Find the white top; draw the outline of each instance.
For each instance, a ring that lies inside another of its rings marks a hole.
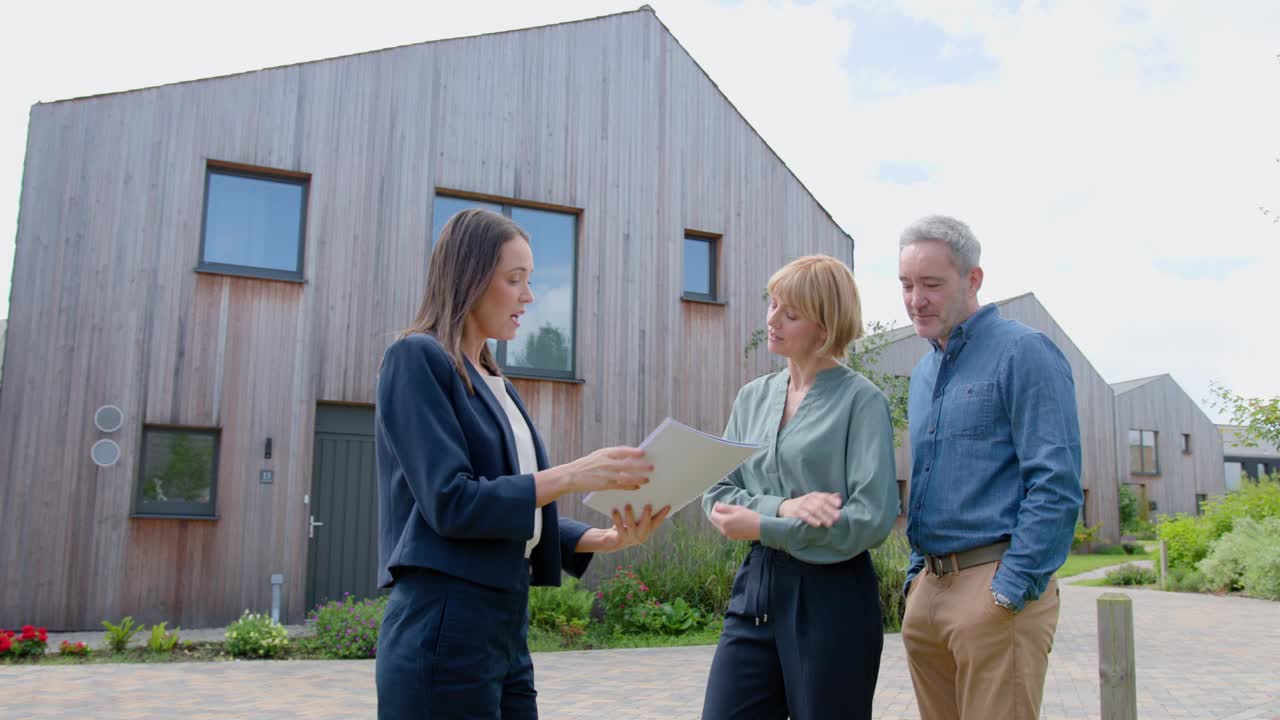
[[[508,393],[505,378],[483,375],[487,385],[505,412],[515,440],[519,464],[518,472],[522,474],[532,474],[538,470],[536,454],[531,431],[519,409]],[[526,544],[525,557],[530,557],[533,549],[539,542],[542,529],[542,508],[535,508],[533,537]]]

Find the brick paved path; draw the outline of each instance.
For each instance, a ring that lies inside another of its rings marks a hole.
[[[139,665],[0,667],[0,718],[90,717],[109,718],[365,718],[374,716],[373,665],[370,661],[301,661]],[[1280,604],[1248,599],[1133,590],[1138,641],[1139,715],[1143,718],[1215,718],[1221,720],[1280,720]],[[661,719],[698,717],[712,647],[539,654],[535,659],[543,718],[618,718]],[[1064,586],[1062,617],[1051,662],[1042,717],[1046,720],[1097,718],[1098,712],[1095,597],[1108,589]],[[877,719],[917,718],[900,638],[887,637],[876,701]]]

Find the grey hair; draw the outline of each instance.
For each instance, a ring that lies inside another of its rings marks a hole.
[[[980,264],[981,246],[971,230],[964,222],[948,216],[934,215],[919,219],[902,232],[900,243],[900,250],[917,243],[933,241],[945,244],[950,251],[953,264],[963,274]]]

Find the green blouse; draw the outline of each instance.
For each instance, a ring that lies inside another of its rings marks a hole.
[[[761,512],[761,543],[811,563],[827,564],[844,561],[880,544],[891,530],[898,511],[894,455],[894,438],[888,402],[882,392],[859,373],[843,365],[821,371],[791,419],[779,432],[789,381],[788,369],[755,379],[743,387],[736,398],[724,435],[727,440],[763,445],[762,449],[704,494],[703,509],[709,515],[716,502],[740,505]],[[845,502],[838,520],[831,528],[812,527],[800,519],[777,517],[782,501],[816,491],[838,493]]]

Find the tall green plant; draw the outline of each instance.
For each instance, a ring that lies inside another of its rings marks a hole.
[[[131,616],[125,616],[118,625],[105,620],[101,623],[106,629],[104,640],[109,649],[115,652],[123,652],[127,647],[133,636],[145,629],[145,625],[137,624]]]
[[[893,531],[880,546],[871,551],[871,558],[877,575],[884,628],[886,632],[900,632],[905,611],[905,601],[903,597],[903,589],[910,560],[910,547],[904,533],[900,531]]]
[[[634,572],[650,589],[651,596],[662,601],[673,601],[679,597],[709,616],[720,617],[727,607],[735,574],[750,549],[749,543],[729,541],[707,528],[697,528],[692,521],[673,521],[663,537],[639,547],[630,559]]]

